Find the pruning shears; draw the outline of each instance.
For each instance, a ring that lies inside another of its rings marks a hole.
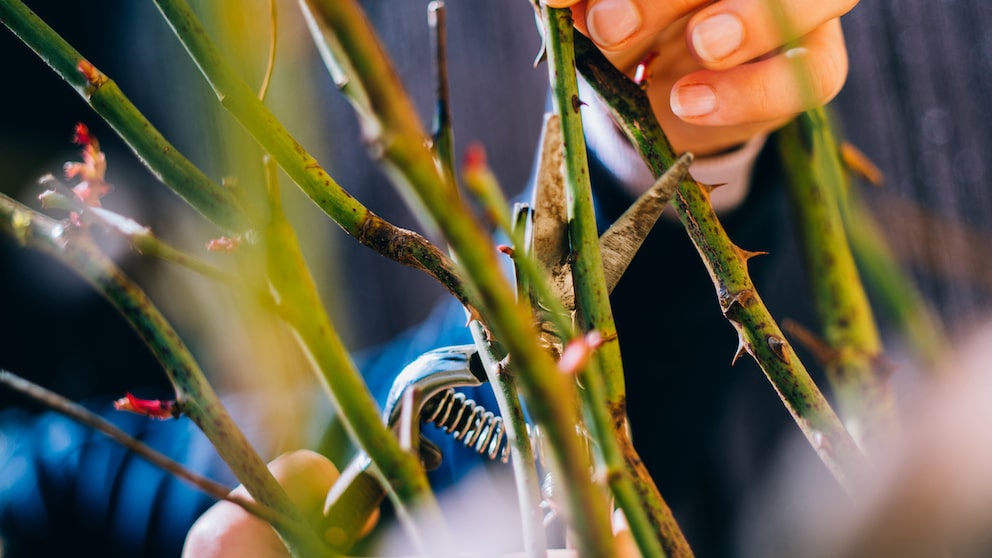
[[[496,429],[492,414],[455,393],[454,388],[477,386],[487,382],[487,376],[475,345],[460,345],[436,349],[423,354],[403,369],[395,379],[384,407],[383,420],[393,430],[403,447],[417,451],[427,471],[438,467],[443,457],[437,447],[420,434],[420,421],[433,422],[492,458],[501,452],[502,432]],[[553,294],[559,297],[567,311],[575,311],[575,300],[571,269],[566,198],[562,169],[564,152],[560,119],[556,114],[545,117],[531,217],[530,242],[537,261],[549,277]],[[687,172],[693,156],[685,154],[599,238],[608,291],[612,291]],[[345,552],[352,546],[366,521],[386,495],[380,481],[370,470],[371,460],[363,453],[356,457],[342,473],[325,500],[323,531],[327,541],[335,551]]]

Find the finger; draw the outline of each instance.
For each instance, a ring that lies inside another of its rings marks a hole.
[[[717,70],[727,69],[764,55],[798,38],[808,34],[825,23],[835,19],[848,12],[857,4],[859,0],[776,0],[771,2],[751,0],[720,0],[701,9],[690,18],[687,28],[687,41],[696,58],[707,68]]]
[[[250,514],[238,505],[223,500],[214,505],[196,521],[187,536],[183,551],[184,558],[230,558],[244,556],[264,558],[285,558],[288,554],[283,544],[272,528],[264,521]],[[286,490],[290,498],[306,517],[316,518],[320,516],[325,495],[339,474],[331,462],[318,454],[308,451],[298,451],[278,457],[268,466],[277,480]],[[244,487],[240,486],[233,492],[248,496]]]
[[[589,0],[573,7],[573,14],[578,29],[588,36],[602,49],[608,52],[619,52],[651,40],[664,31],[673,23],[701,6],[706,4],[708,0]]]
[[[848,62],[839,20],[832,20],[801,39],[794,48],[766,59],[721,72],[704,70],[689,74],[675,83],[670,96],[671,110],[682,120],[692,124],[712,126],[725,125],[738,125],[784,119],[812,107],[825,104],[839,92],[846,78]]]

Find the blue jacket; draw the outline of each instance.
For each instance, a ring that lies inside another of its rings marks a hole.
[[[635,445],[700,555],[732,555],[734,526],[743,503],[762,482],[774,449],[784,436],[797,436],[783,407],[757,367],[744,358],[734,370],[728,367],[736,343],[734,331],[721,315],[709,278],[678,223],[663,217],[612,296],[627,376],[628,406]],[[51,413],[35,418],[15,409],[0,414],[0,527],[7,537],[7,552],[46,556],[65,551],[118,556],[176,556],[191,522],[212,503],[205,496],[118,447],[103,436]],[[767,148],[756,167],[753,188],[743,206],[722,218],[737,244],[772,253],[753,262],[754,279],[774,313],[804,320],[807,312],[802,289],[796,288],[798,266],[773,151]],[[382,403],[397,372],[420,354],[435,347],[472,342],[461,309],[454,301],[441,304],[426,322],[358,360],[371,390]],[[106,410],[109,418],[156,449],[223,482],[235,483],[208,443],[188,420],[159,422]],[[440,491],[454,487],[460,495],[493,506],[493,498],[507,498],[507,492],[485,479],[456,484],[461,477],[483,463],[480,457],[437,429],[427,426],[424,433],[443,449],[444,461],[430,477]],[[633,201],[594,160],[591,168],[600,223],[609,224]],[[318,413],[313,420],[332,425],[314,445],[328,449],[341,434],[328,413]],[[469,396],[493,411],[497,407],[487,386],[471,390]],[[248,432],[265,455],[277,432]],[[232,400],[230,406],[236,417],[260,402]],[[513,538],[487,542],[482,548],[514,548]],[[483,479],[497,478],[509,468],[497,463]],[[341,466],[344,454],[331,455]]]

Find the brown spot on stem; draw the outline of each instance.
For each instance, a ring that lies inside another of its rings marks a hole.
[[[783,321],[783,328],[785,332],[813,355],[814,359],[823,366],[829,366],[835,363],[838,357],[838,351],[832,347],[823,339],[807,328],[791,319],[787,319]]]
[[[609,411],[611,419],[611,423],[615,431],[621,431],[626,428],[627,415],[626,410],[626,398],[624,394],[619,401],[609,404]]]

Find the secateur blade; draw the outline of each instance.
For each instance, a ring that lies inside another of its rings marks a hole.
[[[395,378],[383,410],[383,420],[393,431],[404,447],[410,451],[417,450],[426,470],[437,468],[440,464],[442,456],[439,449],[420,435],[421,412],[431,399],[455,387],[477,386],[487,380],[484,368],[474,345],[460,345],[436,349],[423,354],[405,367]],[[371,461],[366,453],[362,452],[352,460],[332,487],[325,499],[323,530],[325,538],[335,551],[344,553],[353,545],[364,524],[386,495],[379,478],[370,470]]]
[[[544,121],[533,201],[532,245],[535,256],[548,275],[553,292],[559,296],[566,309],[575,310],[574,287],[572,280],[568,234],[568,215],[564,176],[564,146],[560,117],[554,114],[547,114]],[[612,291],[686,175],[694,157],[689,152],[681,156],[673,165],[618,218],[600,238],[600,248],[608,292]]]

